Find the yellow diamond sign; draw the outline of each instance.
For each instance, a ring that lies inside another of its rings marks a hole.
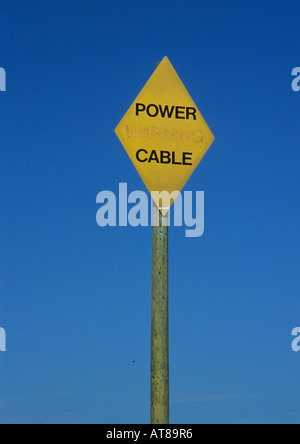
[[[214,136],[177,74],[167,57],[165,57],[129,109],[115,130],[117,135],[140,175],[150,193],[167,191],[169,193],[180,192],[214,140]],[[154,200],[159,208],[159,203],[154,196]]]

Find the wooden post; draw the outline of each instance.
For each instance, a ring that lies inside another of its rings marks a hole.
[[[151,331],[151,410],[150,414],[151,424],[169,424],[169,333],[168,310],[168,212],[164,217],[153,202],[153,214],[152,253],[152,308]],[[155,220],[157,224],[155,227]]]

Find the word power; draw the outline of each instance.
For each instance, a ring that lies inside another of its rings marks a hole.
[[[151,104],[146,106],[145,104],[136,103],[136,114],[138,117],[141,112],[146,112],[149,117],[155,117],[159,115],[163,118],[168,117],[166,118],[185,119],[189,119],[191,115],[195,121],[196,118],[197,109],[193,107],[175,106],[171,106],[165,105],[166,106]]]

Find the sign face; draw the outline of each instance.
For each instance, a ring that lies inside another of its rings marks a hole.
[[[175,196],[180,192],[214,140],[213,135],[167,57],[165,57],[129,109],[115,130],[117,135],[140,175],[150,193],[167,191]],[[159,202],[154,199],[155,203],[159,208]]]

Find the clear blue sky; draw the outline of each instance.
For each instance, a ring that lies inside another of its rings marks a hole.
[[[0,0],[0,64],[7,72],[7,93],[0,93],[0,294],[0,326],[6,328],[8,352],[0,354],[0,423],[149,423],[151,267],[151,228],[101,228],[96,225],[96,195],[102,190],[117,191],[119,182],[128,182],[129,191],[146,189],[113,131],[164,55],[169,58],[217,139],[184,189],[205,191],[205,235],[198,239],[185,239],[183,228],[170,228],[170,411],[172,423],[300,423],[300,355],[291,351],[291,329],[300,325],[299,270],[299,184],[300,94],[291,90],[291,69],[300,65],[299,36],[300,1],[170,1],[26,0]],[[135,358],[135,368],[128,365]]]

